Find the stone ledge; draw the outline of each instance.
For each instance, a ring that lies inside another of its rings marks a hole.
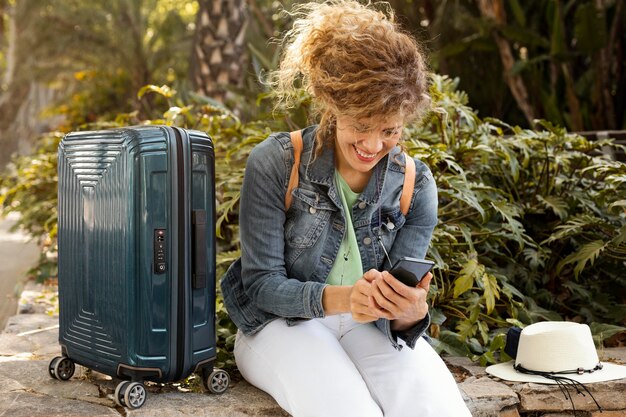
[[[74,378],[64,382],[49,378],[47,370],[49,360],[61,353],[58,344],[58,316],[36,314],[20,314],[9,319],[5,332],[0,334],[0,416],[9,415],[16,417],[40,417],[58,415],[73,417],[126,416],[131,417],[158,416],[169,417],[189,416],[222,417],[266,416],[289,417],[270,396],[243,381],[236,382],[222,395],[182,392],[174,386],[162,387],[148,384],[148,401],[139,410],[123,410],[114,403],[113,394],[118,381],[109,377],[78,366]],[[466,358],[458,357],[444,357],[474,417],[574,417],[570,405],[556,385],[510,383],[487,376],[484,368]],[[601,383],[589,384],[588,387],[606,411],[600,414],[589,397],[574,396],[578,417],[626,417],[626,379]],[[602,360],[626,364],[626,347],[599,351]],[[38,300],[36,293],[28,293],[31,300]],[[35,308],[29,311],[40,311]]]
[[[109,408],[88,403],[81,401],[62,399],[34,393],[24,392],[14,392],[10,393],[0,393],[0,415],[4,416],[23,417],[44,417],[52,416],[75,417],[101,417],[120,416],[121,414],[115,410]]]
[[[115,403],[113,396],[118,381],[96,372],[88,372],[85,368],[78,366],[74,377],[67,381],[60,381],[50,378],[47,372],[49,360],[29,360],[0,362],[0,416],[9,415],[16,417],[40,417],[57,415],[70,417],[87,416],[95,417],[104,416],[151,417],[155,416],[164,417],[194,416],[217,417],[271,416],[289,417],[273,400],[270,396],[243,381],[235,383],[223,395],[203,394],[188,392],[178,392],[172,387],[159,394],[159,386],[147,386],[148,398],[144,406],[136,410],[121,410]]]
[[[564,395],[557,386],[530,383],[526,384],[518,384],[512,387],[520,397],[520,412],[553,411],[571,410],[571,402]],[[626,379],[605,382],[599,383],[585,384],[595,399],[601,406],[603,410],[623,410],[626,415]],[[588,394],[584,395],[579,395],[572,389],[570,389],[570,394],[576,410],[587,411],[598,411],[596,404]]]
[[[514,408],[520,403],[517,393],[504,384],[495,381],[487,377],[475,378],[477,377],[470,377],[460,384],[459,387],[464,395],[465,401],[474,417],[482,417],[499,416],[502,410]]]
[[[211,417],[233,417],[266,416],[289,417],[288,413],[284,412],[269,395],[251,386],[246,381],[241,381],[227,390],[224,394],[218,395],[187,393],[182,394],[176,393],[167,393],[150,397],[144,406],[139,409],[126,412],[128,417],[152,417],[157,415],[161,417],[177,417],[188,416]]]

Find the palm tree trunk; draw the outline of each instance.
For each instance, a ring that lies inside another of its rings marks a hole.
[[[200,7],[196,21],[196,31],[192,55],[191,76],[196,92],[224,103],[228,97],[229,87],[243,87],[245,65],[247,61],[245,43],[245,35],[248,19],[248,15],[244,0],[199,0]]]

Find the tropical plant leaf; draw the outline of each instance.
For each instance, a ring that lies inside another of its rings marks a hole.
[[[555,228],[555,232],[547,239],[541,243],[542,245],[574,236],[580,234],[584,229],[592,227],[602,222],[602,220],[596,217],[588,215],[579,215],[571,218],[565,223],[560,225]]]
[[[611,243],[617,246],[622,245],[626,242],[626,225],[624,225],[617,231],[617,235],[611,240]]]
[[[488,314],[491,314],[495,307],[496,299],[500,299],[500,291],[498,283],[496,278],[493,274],[484,273],[480,278],[481,286],[483,289],[483,296]]]
[[[470,184],[468,184],[466,180],[457,176],[452,176],[447,179],[450,186],[450,190],[451,196],[476,210],[481,216],[484,221],[486,218],[485,210],[480,203],[475,192],[472,189]]]
[[[153,85],[146,85],[141,88],[137,94],[137,98],[141,99],[146,93],[155,93],[160,95],[166,98],[172,98],[177,92],[166,85],[159,86]]]
[[[513,326],[523,329],[526,325],[517,319],[509,318],[505,321]]]
[[[462,235],[464,239],[468,246],[470,254],[475,252],[474,244],[473,243],[472,232],[471,228],[466,225],[466,224],[461,223],[457,225],[456,225],[461,232]]]
[[[454,293],[453,297],[458,298],[462,294],[469,290],[473,287],[475,279],[483,275],[484,271],[484,266],[478,263],[478,261],[474,258],[470,258],[463,266],[460,272],[458,277],[454,280]]]
[[[537,195],[537,199],[547,208],[551,209],[561,220],[565,220],[568,217],[569,213],[568,209],[569,207],[567,203],[563,198],[553,195],[551,195],[544,197],[540,195]]]
[[[560,273],[564,266],[568,264],[575,264],[574,271],[576,277],[578,277],[587,264],[593,265],[595,261],[606,248],[608,244],[602,240],[596,240],[583,245],[579,250],[569,255],[557,265],[557,273]]]
[[[544,47],[548,47],[550,44],[549,40],[543,37],[533,30],[511,25],[507,25],[500,28],[501,32],[509,39],[513,41],[522,42],[526,45],[532,45]]]
[[[554,311],[549,310],[538,305],[531,297],[527,297],[525,301],[526,301],[526,309],[523,311],[528,315],[528,320],[523,320],[530,323],[540,321],[544,321],[548,320],[555,321],[563,321],[563,317],[561,315]]]
[[[467,339],[476,334],[478,327],[475,321],[471,319],[464,319],[459,321],[456,327],[460,337],[463,339]]]
[[[241,254],[240,250],[235,250],[231,251],[222,251],[217,254],[216,259],[216,264],[218,267],[222,266],[227,267],[234,261],[239,258]]]
[[[522,292],[508,282],[502,282],[501,280],[502,284],[501,291],[511,300],[515,297],[523,301],[526,297]]]
[[[514,205],[504,202],[492,202],[491,205],[496,211],[502,215],[506,222],[505,227],[512,232],[514,236],[517,243],[522,247],[524,243],[524,227],[520,221],[515,218],[520,216],[520,209]]]
[[[459,338],[457,334],[448,330],[444,330],[440,333],[440,337],[431,341],[433,348],[439,353],[445,352],[445,353],[456,356],[468,356],[469,351],[465,342]]]
[[[524,258],[528,263],[529,267],[534,270],[545,266],[544,258],[542,255],[542,251],[534,248],[526,248],[523,250]]]
[[[526,25],[526,17],[524,9],[523,9],[518,0],[509,0],[509,7],[510,5],[512,12],[513,10],[513,15],[517,24],[521,27],[525,27]]]
[[[593,322],[589,326],[595,343],[597,347],[601,347],[604,341],[609,338],[617,334],[624,333],[626,332],[626,327],[600,323]]]

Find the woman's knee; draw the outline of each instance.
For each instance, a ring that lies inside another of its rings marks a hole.
[[[246,336],[238,334],[235,349],[235,357],[241,373],[247,381],[270,394],[281,406],[295,417],[314,416],[343,417],[347,416],[382,417],[382,412],[372,397],[360,374],[335,337],[327,327],[313,321],[290,327],[280,323],[270,324],[256,336]],[[276,339],[283,339],[283,344]]]

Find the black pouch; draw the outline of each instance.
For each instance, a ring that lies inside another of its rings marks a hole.
[[[506,342],[504,350],[508,355],[515,359],[517,355],[520,336],[522,329],[517,327],[511,327],[507,332],[506,338]]]

